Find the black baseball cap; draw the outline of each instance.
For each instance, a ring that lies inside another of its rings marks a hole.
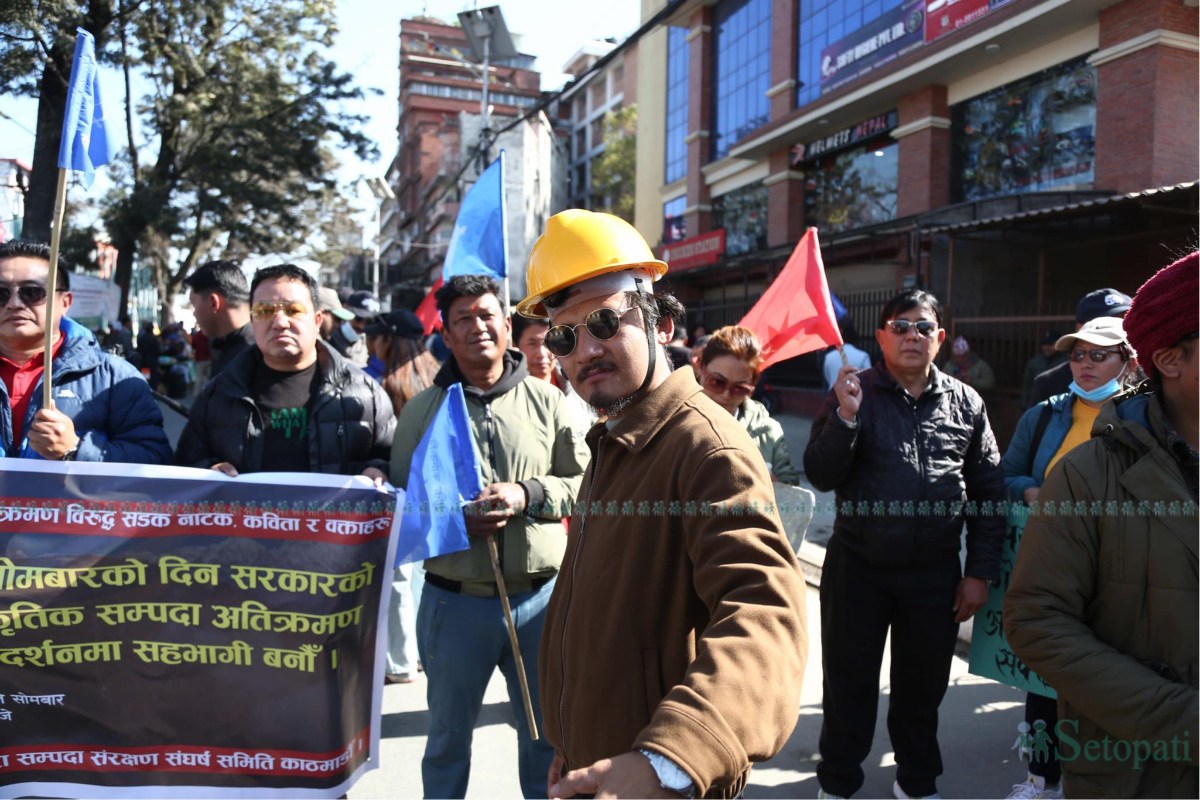
[[[408,338],[422,338],[424,334],[424,326],[414,312],[404,309],[399,309],[380,315],[372,322],[365,327],[365,334],[373,336],[383,334],[388,334]]]
[[[382,309],[379,300],[369,291],[357,291],[350,295],[343,303],[346,309],[350,311],[359,319],[371,319],[379,315]]]
[[[1113,288],[1103,288],[1089,293],[1082,298],[1077,306],[1076,319],[1078,323],[1083,324],[1097,318],[1123,315],[1130,310],[1131,298],[1127,295]]]

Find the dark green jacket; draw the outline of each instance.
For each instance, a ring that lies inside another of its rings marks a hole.
[[[505,579],[519,580],[556,574],[567,544],[562,519],[570,514],[589,455],[582,430],[576,424],[562,392],[549,383],[529,377],[522,353],[511,349],[505,353],[505,372],[499,382],[486,392],[465,384],[452,356],[435,377],[435,385],[412,398],[402,409],[392,450],[390,470],[391,483],[406,489],[412,456],[453,382],[462,384],[485,486],[497,482],[521,482],[528,494],[530,510],[509,520],[498,542]],[[485,539],[471,539],[471,549],[427,560],[424,568],[438,576],[466,583],[495,582]]]
[[[1167,450],[1164,411],[1154,394],[1121,397],[1104,406],[1093,428],[1093,438],[1069,453],[1052,469],[1040,491],[1037,511],[1026,525],[1004,608],[1004,629],[1015,653],[1057,690],[1059,698],[1059,755],[1068,797],[1198,797],[1198,632],[1200,628],[1196,504],[1178,464]],[[1131,751],[1139,744],[1167,760],[1148,760],[1135,770]],[[1106,736],[1110,758],[1103,758]]]

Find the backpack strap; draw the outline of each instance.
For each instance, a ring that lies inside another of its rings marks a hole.
[[[1042,407],[1030,445],[1028,463],[1025,473],[1033,477],[1034,462],[1040,443],[1043,438],[1053,413],[1053,409],[1047,400]]]

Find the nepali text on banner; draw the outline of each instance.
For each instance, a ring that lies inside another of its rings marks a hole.
[[[39,462],[0,459],[0,797],[277,797],[303,790],[304,797],[342,797],[362,773],[377,767],[387,590],[398,528],[397,495],[377,489],[363,477],[267,473],[230,478],[208,470],[111,464]]]

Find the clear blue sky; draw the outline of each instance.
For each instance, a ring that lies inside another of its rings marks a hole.
[[[345,184],[360,176],[381,175],[396,150],[399,20],[424,14],[453,23],[459,10],[500,4],[507,25],[522,52],[536,56],[544,91],[560,88],[568,78],[561,73],[562,66],[587,40],[610,37],[625,38],[640,25],[640,0],[558,0],[506,0],[478,3],[461,0],[404,0],[396,5],[370,0],[336,0],[339,34],[331,55],[341,68],[357,76],[359,86],[379,88],[383,92],[352,109],[371,117],[365,133],[377,143],[382,157],[374,164],[361,164],[348,153],[338,153],[344,163],[340,175]],[[37,101],[0,94],[0,157],[32,162]],[[100,81],[109,115],[121,116],[122,85],[119,73],[107,70]],[[114,125],[114,145],[126,147],[123,124]],[[107,183],[100,174],[89,196],[100,197]],[[362,188],[359,201],[365,206],[368,193]]]

